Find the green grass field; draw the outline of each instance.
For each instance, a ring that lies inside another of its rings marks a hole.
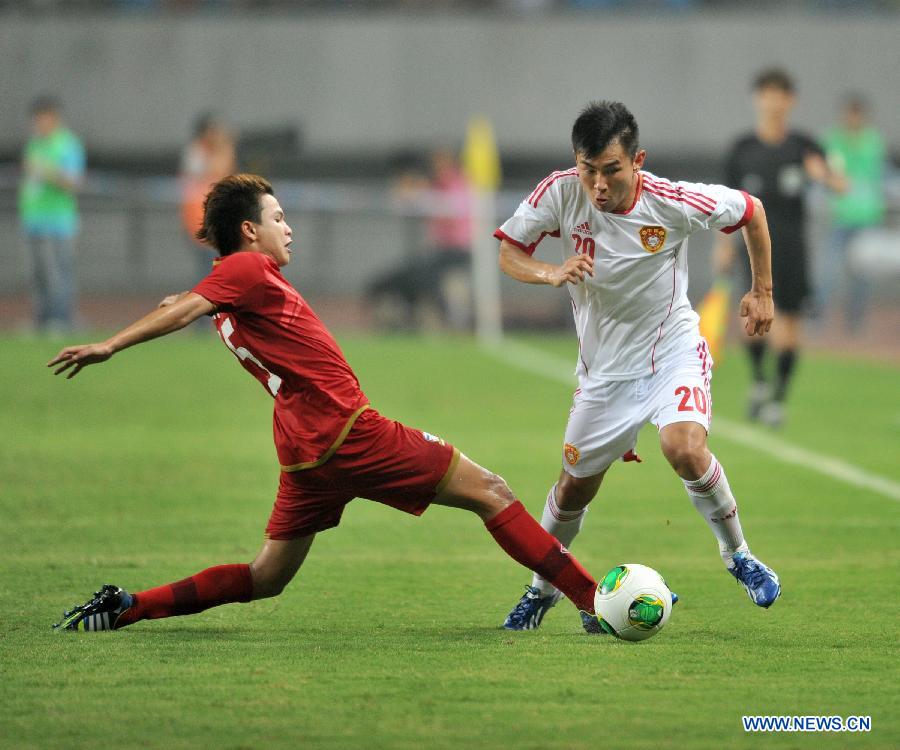
[[[305,748],[895,748],[900,746],[897,501],[715,436],[711,440],[738,498],[748,542],[781,576],[785,594],[770,611],[757,610],[721,567],[714,541],[656,447],[653,429],[645,430],[638,447],[645,463],[614,466],[573,548],[596,577],[618,562],[637,561],[658,568],[682,598],[665,631],[643,645],[584,635],[573,606],[562,602],[537,633],[507,633],[497,627],[531,575],[504,556],[473,514],[434,507],[419,520],[362,499],[350,505],[340,528],[321,534],[297,579],[279,599],[223,607],[192,617],[146,622],[113,634],[53,633],[50,623],[107,581],[137,590],[189,575],[212,564],[249,561],[258,547],[278,480],[271,438],[271,401],[213,338],[182,335],[130,350],[66,383],[42,368],[59,345],[27,339],[0,339],[3,450],[0,454],[0,543],[5,554],[0,581],[0,747],[7,748]],[[441,435],[504,477],[536,516],[559,469],[559,448],[572,388],[528,374],[481,351],[470,340],[368,339],[339,337],[373,404],[387,415]],[[811,356],[802,362],[783,439],[898,482],[898,369],[887,366]],[[747,714],[872,716],[870,734],[744,734],[740,717]],[[717,370],[714,382],[716,414],[739,421],[746,384],[743,363],[735,353]],[[530,339],[526,344],[574,362],[572,339]]]

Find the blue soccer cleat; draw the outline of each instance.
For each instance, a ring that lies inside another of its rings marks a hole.
[[[61,621],[52,626],[56,630],[106,631],[115,629],[119,616],[133,605],[133,598],[128,592],[116,586],[108,584],[102,587],[100,591],[96,592],[91,600],[64,613]]]
[[[731,557],[735,566],[727,569],[744,587],[754,604],[761,607],[768,608],[781,595],[781,588],[778,576],[775,572],[748,552],[737,552]]]
[[[562,592],[557,591],[547,596],[542,596],[539,587],[527,586],[524,594],[505,620],[502,627],[508,630],[530,630],[537,629],[549,609],[553,607],[563,596]]]

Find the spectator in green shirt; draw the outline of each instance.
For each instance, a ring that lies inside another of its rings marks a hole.
[[[845,279],[846,299],[844,314],[848,331],[858,330],[864,321],[870,295],[869,282],[852,264],[849,257],[854,240],[865,230],[882,224],[885,214],[885,201],[883,185],[886,162],[886,150],[884,142],[877,130],[868,123],[868,108],[863,98],[852,93],[843,101],[842,122],[827,133],[824,142],[828,160],[835,170],[845,175],[848,187],[845,193],[831,195],[832,226],[821,264],[820,295],[818,309],[821,316],[827,315],[833,294],[841,279]]]
[[[19,215],[27,252],[32,262],[35,321],[39,330],[66,330],[72,326],[75,293],[74,264],[74,244],[79,228],[79,220],[76,194],[82,182],[85,164],[84,150],[79,139],[63,125],[59,100],[54,97],[41,96],[32,103],[32,133],[24,148],[19,196]]]

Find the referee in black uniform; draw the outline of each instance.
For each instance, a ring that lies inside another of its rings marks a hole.
[[[795,101],[795,85],[787,73],[777,68],[758,73],[753,85],[757,123],[754,130],[738,138],[728,152],[724,184],[740,188],[760,198],[766,210],[772,244],[773,296],[776,314],[771,336],[776,357],[775,376],[771,383],[766,374],[766,340],[758,337],[745,339],[754,381],[750,396],[749,417],[775,427],[781,426],[784,418],[783,403],[796,362],[801,330],[801,315],[811,294],[804,194],[809,181],[821,183],[835,190],[844,190],[842,178],[830,171],[821,148],[810,136],[789,127],[789,117]],[[723,272],[736,264],[739,284],[750,287],[750,268],[746,254],[736,263],[732,235],[720,235],[716,251],[718,269]]]

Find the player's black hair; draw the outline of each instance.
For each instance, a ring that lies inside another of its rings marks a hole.
[[[631,112],[621,102],[600,101],[590,103],[583,109],[572,128],[572,145],[576,154],[581,154],[589,158],[595,158],[613,142],[618,142],[633,159],[639,150],[639,132],[637,123]]]
[[[762,89],[771,87],[778,88],[787,93],[792,94],[796,91],[793,79],[784,69],[778,68],[770,68],[758,72],[754,79],[753,86],[754,91],[758,91]]]
[[[226,177],[215,184],[206,196],[203,207],[203,223],[196,236],[200,241],[207,242],[223,256],[229,255],[239,249],[241,241],[241,224],[248,220],[258,224],[261,220],[261,209],[260,200],[263,194],[275,195],[272,186],[265,178],[251,174],[238,174]]]
[[[62,107],[61,100],[56,95],[48,94],[44,94],[36,97],[32,100],[30,107],[30,111],[33,116],[35,115],[49,113],[57,113],[61,111]]]

